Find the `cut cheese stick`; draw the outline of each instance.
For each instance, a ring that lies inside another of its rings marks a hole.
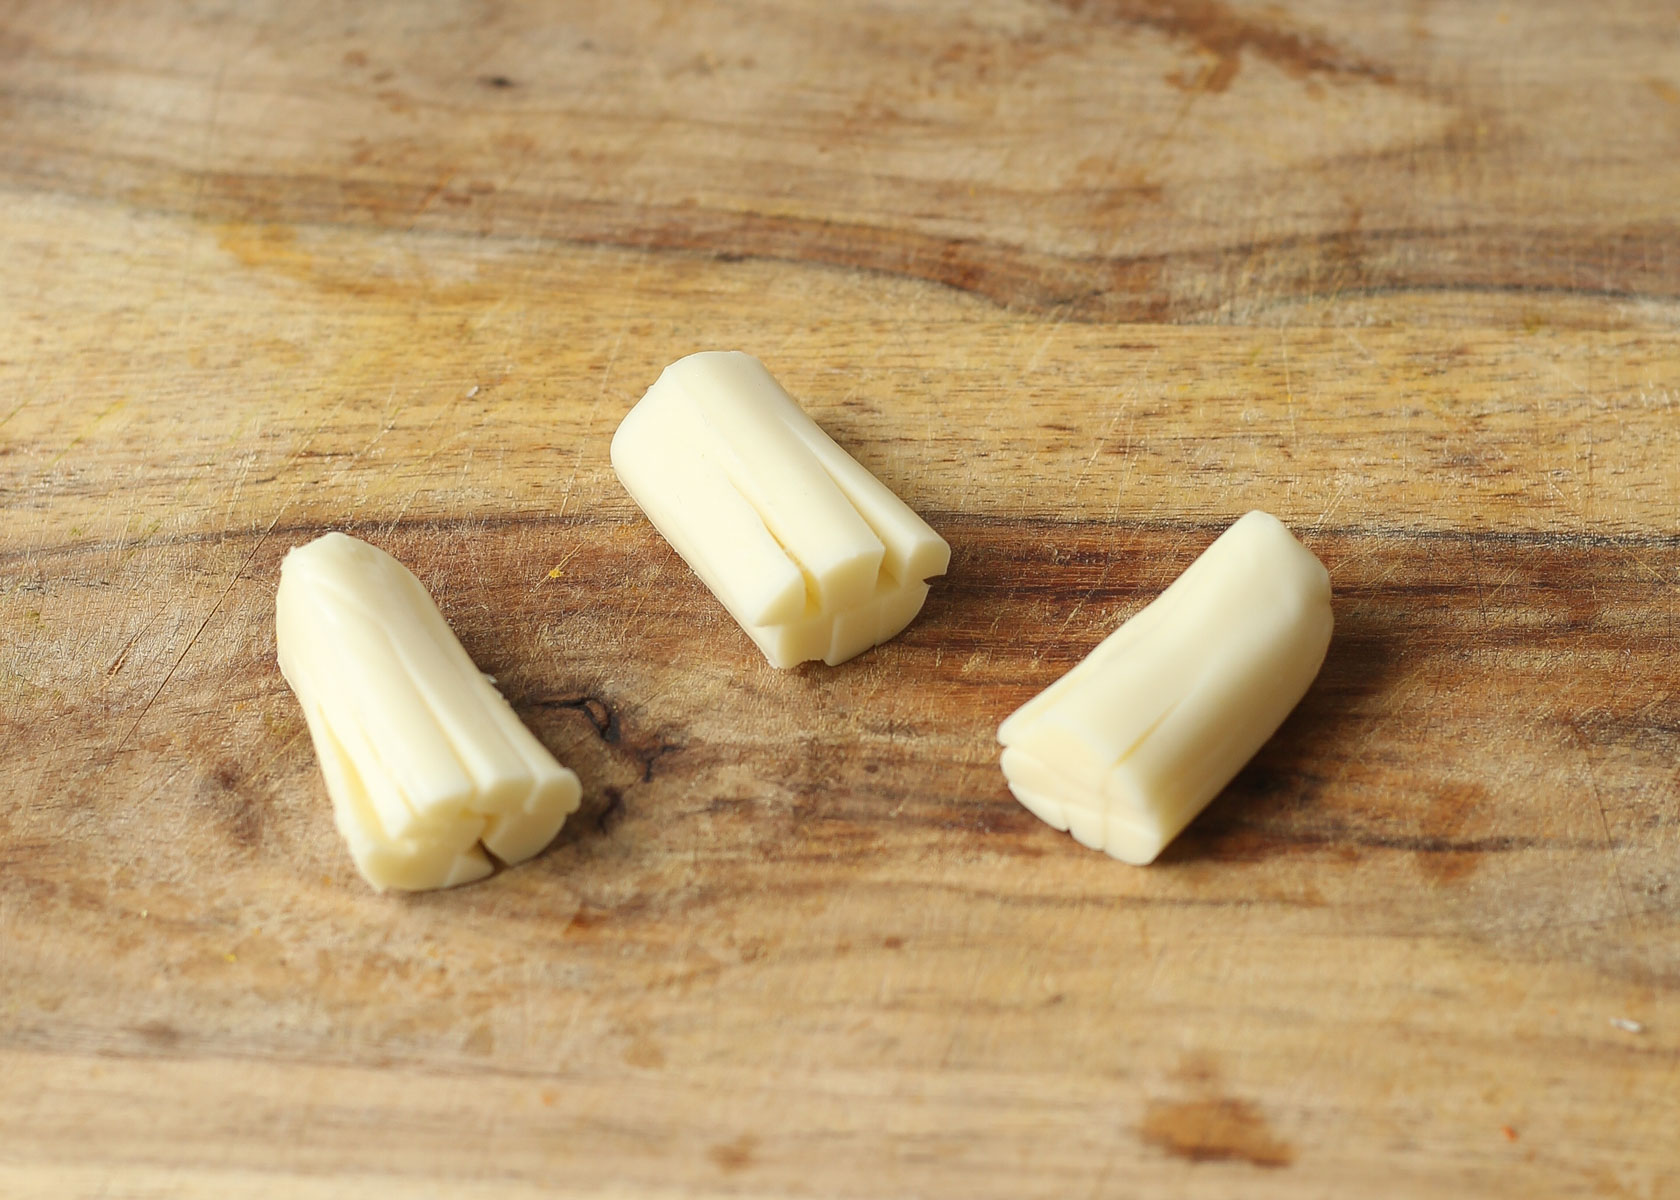
[[[757,359],[740,352],[703,352],[672,363],[624,419],[612,440],[614,470],[652,522],[777,668],[819,658],[834,666],[896,635],[915,617],[928,593],[926,580],[947,570],[949,545],[898,497],[846,453],[792,400]]]
[[[1327,569],[1275,517],[1255,510],[1237,521],[1155,600],[1096,647],[1082,662],[1004,721],[999,730],[1003,771],[1013,794],[1037,816],[1088,846],[1138,866],[1149,863],[1218,794],[1277,728],[1306,692],[1324,660],[1333,627]]]
[[[332,533],[290,551],[283,560],[276,609],[277,652],[281,671],[300,701],[334,807],[335,822],[363,876],[377,889],[423,890],[465,884],[491,873],[485,850],[509,865],[529,858],[549,843],[580,802],[579,780],[538,742],[487,678],[476,669],[420,582],[389,554],[344,534]]]

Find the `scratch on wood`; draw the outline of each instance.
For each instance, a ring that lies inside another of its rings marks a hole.
[[[278,523],[281,513],[277,512],[270,524],[257,539],[243,561],[157,687],[143,705],[133,722],[112,751],[113,756],[119,755],[129,743],[154,704],[173,678],[189,653],[225,601]]]
[[[1581,762],[1587,790],[1592,799],[1599,817],[1606,852],[1609,858],[1623,918],[1630,930],[1637,930],[1637,922],[1629,900],[1620,865],[1620,856],[1609,826],[1606,807],[1598,786],[1596,773],[1587,744],[1582,734],[1578,716],[1569,718],[1566,725]]]
[[[74,448],[85,440],[103,420],[126,405],[126,400],[118,399],[93,417],[91,421],[74,435],[71,440],[48,464],[49,469],[59,464]],[[24,406],[20,404],[19,409]]]
[[[136,631],[127,641],[111,664],[107,667],[105,674],[109,677],[114,676],[121,671],[142,631]]]

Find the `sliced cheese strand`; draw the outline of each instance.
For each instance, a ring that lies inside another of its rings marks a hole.
[[[950,546],[898,497],[845,452],[792,400],[757,359],[740,352],[702,352],[672,363],[625,418],[612,440],[612,462],[621,480],[649,518],[777,668],[819,658],[833,666],[896,635],[915,617],[927,595],[926,580],[947,570]]]
[[[277,653],[282,672],[300,701],[334,807],[335,822],[359,870],[375,888],[413,890],[447,887],[481,878],[493,870],[485,849],[507,864],[522,861],[545,847],[581,800],[578,779],[541,745],[470,659],[419,581],[389,554],[343,534],[333,533],[287,552],[276,602]]]
[[[1276,518],[1256,510],[1238,520],[1153,602],[1125,623],[1064,676],[1005,720],[999,730],[1004,774],[1013,793],[1031,811],[1084,844],[1136,865],[1148,864],[1230,781],[1301,700],[1324,660],[1332,630],[1329,575],[1323,566]]]

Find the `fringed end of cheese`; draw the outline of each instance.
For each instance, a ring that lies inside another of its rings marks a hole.
[[[361,873],[376,889],[416,890],[449,887],[483,878],[492,871],[491,855],[508,865],[528,859],[549,843],[581,801],[579,781],[538,742],[487,678],[477,670],[419,581],[389,554],[344,534],[331,533],[286,554],[276,604],[277,646],[280,668],[300,701],[333,804],[336,825]]]

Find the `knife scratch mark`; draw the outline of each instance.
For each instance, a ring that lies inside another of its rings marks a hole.
[[[121,753],[130,742],[152,707],[173,678],[194,646],[224,603],[278,523],[285,506],[275,514],[268,527],[264,530],[175,661],[143,706],[133,722],[112,752],[112,758]]]
[[[596,415],[603,401],[621,350],[631,308],[639,292],[639,287],[652,252],[645,245],[637,260],[637,266],[626,291],[626,297],[616,322],[617,331],[602,372],[599,388],[583,423],[585,430],[593,427]],[[579,441],[571,473],[567,480],[556,519],[563,519],[587,446],[587,437]]]
[[[304,487],[305,481],[299,480],[282,503],[191,638],[163,678],[142,706],[135,719],[111,752],[113,758],[128,746],[151,709],[177,673],[185,659],[233,590],[260,550]],[[331,411],[319,421],[311,432],[275,473],[277,480],[305,454],[322,429],[343,409],[342,397]]]
[[[1597,777],[1586,742],[1582,736],[1578,716],[1566,722],[1572,741],[1580,758],[1587,791],[1595,804],[1604,838],[1605,850],[1609,857],[1623,917],[1631,932],[1637,932],[1637,925],[1622,875],[1617,847],[1610,830],[1605,804],[1597,782]]]

